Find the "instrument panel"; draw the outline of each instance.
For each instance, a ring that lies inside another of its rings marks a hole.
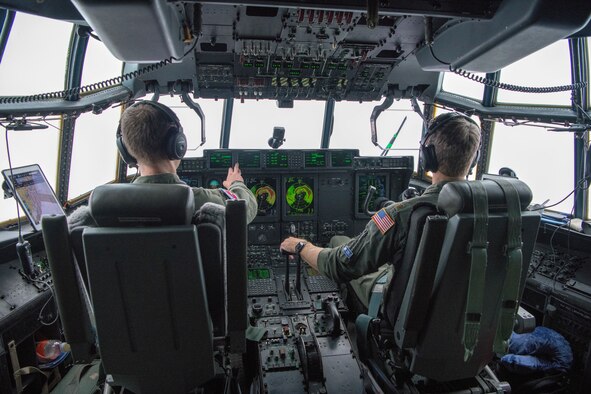
[[[219,150],[205,150],[203,158],[183,159],[178,170],[179,177],[190,185],[201,184],[205,187],[219,188],[227,174],[227,169],[238,162],[246,185],[254,194],[258,208],[257,216],[248,226],[248,313],[250,325],[263,333],[253,360],[248,360],[248,375],[257,376],[261,392],[320,393],[363,392],[360,367],[353,353],[346,327],[349,311],[341,299],[339,286],[303,263],[280,253],[279,244],[287,236],[296,236],[324,246],[334,235],[353,236],[362,231],[369,218],[363,207],[368,187],[373,186],[378,189],[377,198],[396,199],[407,186],[413,171],[413,157],[359,157],[359,150],[237,150],[223,149]],[[373,210],[373,200],[368,209]]]
[[[221,187],[229,167],[239,162],[246,185],[254,193],[258,206],[257,218],[249,225],[249,244],[278,245],[283,237],[294,236],[305,238],[313,242],[327,243],[334,234],[352,236],[362,231],[369,217],[364,211],[363,205],[369,186],[375,186],[379,192],[369,205],[369,209],[374,210],[373,204],[377,198],[397,200],[402,192],[407,188],[413,168],[413,156],[389,157],[360,157],[357,149],[280,150],[241,150],[221,149],[204,151],[204,157],[183,159],[178,170],[179,177],[189,185],[216,189]]]

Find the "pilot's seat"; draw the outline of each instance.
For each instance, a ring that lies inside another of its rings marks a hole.
[[[525,210],[533,197],[527,185],[516,179],[450,182],[443,187],[436,206],[424,205],[415,207],[410,220],[409,235],[402,259],[396,267],[392,280],[384,293],[382,306],[378,316],[361,315],[357,320],[359,350],[361,358],[368,367],[374,380],[385,392],[408,392],[417,388],[420,392],[447,392],[467,389],[471,392],[496,392],[509,389],[507,384],[498,380],[487,366],[496,354],[503,354],[513,327],[540,221],[540,214]]]
[[[229,201],[223,218],[227,226],[234,228],[227,233],[233,237],[233,247],[226,255],[223,243],[224,231],[219,232],[214,224],[193,225],[194,201],[192,189],[184,185],[117,184],[101,186],[95,189],[90,197],[89,208],[98,227],[86,227],[81,234],[101,359],[105,373],[112,377],[112,385],[121,386],[134,393],[188,392],[211,380],[215,376],[214,353],[223,347],[227,335],[235,334],[232,345],[239,348],[242,340],[235,327],[229,327],[227,321],[231,319],[246,323],[246,307],[237,315],[236,300],[225,298],[226,288],[217,289],[219,283],[243,280],[246,290],[246,267],[236,267],[239,279],[225,278],[235,270],[225,270],[226,261],[246,253],[245,205],[243,201]],[[65,218],[44,218],[44,233],[51,228],[64,228]],[[62,317],[65,326],[73,326],[79,330],[71,316]],[[207,246],[200,252],[200,233],[207,239]],[[209,302],[208,291],[214,292],[215,301]],[[70,304],[69,300],[60,300],[58,290],[58,304]],[[214,305],[215,311],[211,315],[209,305]],[[52,265],[52,255],[48,247],[48,256]]]

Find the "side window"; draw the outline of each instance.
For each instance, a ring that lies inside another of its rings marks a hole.
[[[69,42],[72,29],[71,23],[44,18],[23,13],[16,13],[14,21],[0,66],[0,91],[3,96],[37,94],[64,90],[64,73]],[[57,158],[59,147],[59,133],[60,121],[54,117],[45,122],[49,127],[43,130],[25,131],[8,131],[8,140],[13,168],[36,163],[40,165],[51,185],[55,191],[57,175]],[[16,200],[12,199],[0,199],[0,222],[17,217]],[[0,169],[9,168],[6,143],[0,149]],[[3,140],[6,136],[5,130],[1,128]]]
[[[64,74],[70,37],[73,24],[17,12],[0,66],[0,91],[3,96],[16,95],[25,95],[60,91],[64,89]]]
[[[442,90],[477,100],[478,102],[482,102],[484,91],[484,85],[451,72],[442,73],[443,81],[442,86]],[[477,73],[476,76],[485,77],[485,74]]]
[[[376,101],[363,103],[349,102],[339,102],[335,104],[333,133],[330,144],[330,148],[359,148],[361,156],[379,156],[383,151],[371,142],[370,117],[374,107],[380,103]],[[378,118],[376,124],[378,132],[378,142],[382,147],[386,147],[406,117],[405,123],[388,153],[388,156],[414,156],[415,172],[418,166],[418,152],[422,129],[422,119],[413,111],[409,100],[394,101],[390,108],[382,112]]]
[[[10,150],[11,163],[13,168],[33,164],[39,164],[46,176],[50,184],[55,191],[56,187],[57,173],[57,165],[59,146],[59,134],[60,120],[53,120],[39,123],[48,125],[47,129],[28,131],[7,131],[1,127],[2,141],[0,149],[0,171],[9,168],[8,155],[5,139],[8,132],[8,146]],[[7,199],[0,198],[0,222],[18,217],[15,200],[13,198]],[[0,174],[0,182],[5,181]],[[21,215],[25,216],[21,209]]]
[[[111,79],[121,75],[122,69],[122,62],[113,56],[108,50],[103,43],[91,37],[90,36],[85,56],[81,84],[83,86]]]
[[[99,116],[89,112],[83,114],[76,120],[72,157],[68,198],[71,199],[92,190],[97,186],[111,181],[115,178],[117,154],[115,140],[115,136],[120,114],[120,106],[103,111]]]
[[[508,167],[514,170],[518,178],[526,183],[534,193],[532,202],[541,204],[548,200],[547,205],[557,203],[570,193],[574,188],[574,136],[570,133],[552,132],[536,127],[523,125],[512,127],[497,123],[494,130],[489,167],[489,172],[496,174],[501,167]],[[574,199],[572,195],[550,210],[570,213],[573,208]]]
[[[500,82],[531,87],[567,85],[571,83],[570,54],[568,40],[561,40],[530,55],[508,66],[501,71]],[[503,89],[499,89],[497,102],[502,103],[540,105],[570,106],[571,91],[541,94],[516,92]]]

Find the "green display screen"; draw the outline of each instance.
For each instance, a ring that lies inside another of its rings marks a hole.
[[[270,277],[270,270],[265,268],[260,268],[258,269],[249,269],[248,272],[248,280],[265,279],[269,279]]]
[[[285,187],[286,215],[289,216],[309,216],[314,215],[314,186],[314,178],[310,177],[291,177],[286,180]]]
[[[319,152],[305,152],[305,167],[310,168],[315,168],[326,167],[326,152],[322,151],[317,151]]]
[[[210,168],[228,168],[232,166],[232,152],[212,152],[210,156]]]
[[[363,206],[368,192],[369,186],[373,186],[377,189],[375,194],[369,203],[369,210],[372,211],[374,210],[374,202],[377,197],[386,197],[387,191],[387,175],[366,175],[359,175],[358,186],[359,184],[358,193],[358,205],[357,209],[359,214],[364,212]]]
[[[238,152],[238,161],[241,168],[260,168],[260,152],[252,152]]]
[[[257,178],[259,177],[253,177],[249,178],[246,178],[246,184],[255,196],[257,203],[258,210],[257,215],[260,216],[273,216],[277,215],[277,208],[278,204],[277,197],[277,181],[275,178],[267,177]]]
[[[331,167],[351,167],[353,162],[353,153],[350,151],[333,151],[331,154]]]
[[[266,158],[266,168],[288,168],[288,158],[287,153],[278,151],[272,151],[267,153]]]

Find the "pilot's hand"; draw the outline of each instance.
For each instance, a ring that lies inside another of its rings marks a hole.
[[[239,163],[238,162],[232,167],[228,168],[228,173],[226,178],[227,179],[223,181],[223,186],[227,189],[229,189],[232,183],[236,181],[240,181],[244,182],[244,180],[241,174],[241,171],[239,167]]]
[[[295,248],[298,242],[307,242],[306,240],[298,238],[292,237],[288,237],[282,242],[280,246],[280,250],[290,254],[295,254]]]

